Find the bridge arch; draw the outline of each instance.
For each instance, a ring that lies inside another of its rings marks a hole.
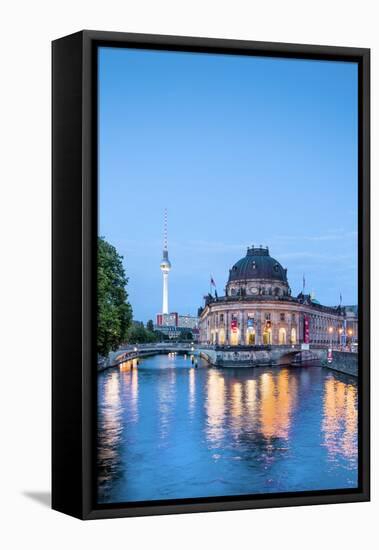
[[[285,365],[293,365],[300,364],[306,362],[306,363],[320,360],[319,359],[319,356],[311,351],[307,350],[293,350],[295,351],[290,351],[281,355],[279,359],[277,364],[282,366]]]

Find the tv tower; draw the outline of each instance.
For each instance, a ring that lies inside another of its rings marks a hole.
[[[163,297],[162,314],[169,314],[168,303],[168,275],[171,268],[171,264],[168,257],[168,251],[167,228],[167,209],[165,209],[164,214],[164,222],[163,245],[163,257],[160,264],[160,268],[162,272],[163,276]]]

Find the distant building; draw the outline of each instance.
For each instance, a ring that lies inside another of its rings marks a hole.
[[[347,343],[351,342],[353,344],[357,344],[358,340],[358,308],[357,304],[352,306],[344,306],[345,314],[345,327],[346,341]]]
[[[331,307],[321,305],[312,295],[301,292],[296,298],[292,296],[287,277],[287,271],[280,263],[270,256],[268,248],[256,247],[247,248],[247,255],[235,263],[230,270],[224,296],[215,298],[209,294],[205,299],[205,306],[199,310],[200,342],[224,345],[287,345],[303,343],[343,345],[357,340],[357,311],[350,311],[341,306]]]
[[[183,329],[190,329],[198,328],[199,319],[197,316],[185,315],[181,315],[176,312],[174,312],[167,314],[157,314],[156,321],[156,326],[166,326],[177,327]]]
[[[178,325],[179,316],[177,312],[171,312],[173,313],[162,314],[164,313],[158,314],[157,313],[156,323],[158,327],[177,327]]]
[[[178,320],[178,327],[183,328],[193,329],[198,328],[199,320],[200,319],[196,316],[192,316],[188,314],[186,315],[179,315]]]
[[[167,336],[171,339],[176,339],[180,338],[181,334],[181,331],[175,326],[163,325],[159,326],[157,324],[154,328],[156,331],[166,335]]]
[[[154,329],[172,338],[186,338],[188,334],[192,334],[191,340],[198,341],[199,339],[198,317],[187,315],[179,315],[176,311],[166,315],[160,314],[157,315],[157,322]]]

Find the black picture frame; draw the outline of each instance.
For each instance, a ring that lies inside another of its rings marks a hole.
[[[53,223],[52,276],[53,280],[52,305],[52,508],[81,519],[88,519],[289,506],[366,501],[370,499],[370,49],[307,45],[94,31],[85,30],[52,42],[52,142]],[[127,505],[95,505],[96,405],[96,369],[92,368],[96,360],[95,340],[96,328],[96,261],[97,203],[97,48],[101,45],[149,49],[327,60],[354,61],[358,62],[359,98],[358,156],[359,184],[358,240],[359,338],[359,487],[355,489],[264,495],[149,502]]]

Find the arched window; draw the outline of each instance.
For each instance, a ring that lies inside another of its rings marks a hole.
[[[255,345],[256,341],[256,336],[255,329],[247,329],[246,334],[246,344],[249,345]]]
[[[239,331],[238,329],[234,332],[232,331],[230,335],[230,343],[232,346],[237,345],[238,345],[239,341]]]
[[[279,329],[279,344],[281,345],[285,345],[286,343],[286,329],[282,327],[282,328]]]
[[[263,343],[264,345],[268,345],[272,344],[272,332],[271,328],[265,328],[264,332],[263,333]]]

